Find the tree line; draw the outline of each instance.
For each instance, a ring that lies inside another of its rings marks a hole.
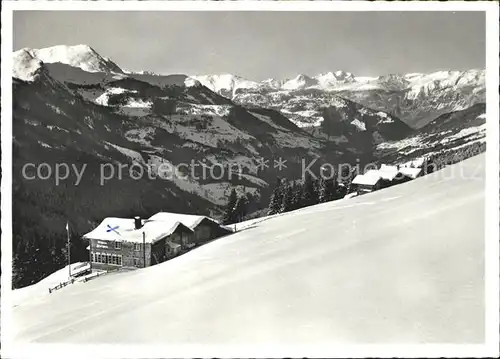
[[[303,180],[289,182],[284,179],[278,178],[268,206],[267,214],[270,215],[292,211],[301,208],[317,204],[331,201],[343,198],[347,193],[347,188],[344,183],[340,183],[334,178],[313,178],[310,174],[306,174]]]
[[[432,161],[434,166],[434,170],[438,170],[450,165],[460,162],[472,157],[480,154],[486,151],[486,142],[474,142],[461,147],[453,149],[443,150],[438,153],[434,154],[429,157]]]

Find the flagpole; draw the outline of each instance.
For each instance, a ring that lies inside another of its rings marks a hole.
[[[146,262],[145,245],[145,232],[143,231],[143,258],[144,263],[143,264],[144,269],[146,266]]]
[[[69,274],[69,278],[71,278],[71,270],[70,263],[71,265],[70,258],[70,237],[69,228],[69,224],[67,221],[66,231],[67,229],[67,238],[68,256],[68,264]]]

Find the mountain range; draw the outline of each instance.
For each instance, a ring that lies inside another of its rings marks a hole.
[[[428,73],[393,74],[375,77],[358,77],[348,72],[342,71],[330,72],[311,77],[301,74],[292,79],[279,80],[271,79],[260,82],[253,82],[231,74],[193,76],[210,89],[239,103],[246,105],[266,106],[279,109],[299,125],[306,126],[321,119],[321,107],[335,97],[343,97],[373,109],[391,113],[413,128],[421,128],[443,113],[462,110],[476,103],[485,103],[485,69],[473,69],[465,71],[440,71]],[[301,108],[288,100],[306,96],[311,94],[314,96],[315,102],[311,103],[304,99]]]
[[[43,49],[22,49],[13,53],[14,235],[20,238],[32,236],[51,237],[53,233],[61,233],[67,219],[73,222],[76,233],[84,233],[106,216],[148,215],[161,210],[209,214],[218,218],[232,187],[251,196],[250,212],[265,208],[277,176],[291,180],[300,179],[303,162],[314,162],[313,170],[325,163],[333,164],[377,161],[389,151],[400,150],[409,140],[422,152],[433,152],[428,142],[414,139],[432,135],[432,143],[446,143],[449,148],[470,141],[484,141],[485,70],[435,72],[430,74],[410,74],[373,77],[357,77],[348,72],[338,71],[311,77],[302,75],[286,80],[251,81],[230,74],[191,76],[182,74],[158,75],[148,71],[132,72],[125,70],[87,45],[60,46]],[[87,167],[79,185],[74,185],[76,178],[72,172],[63,183],[56,185],[53,180],[28,180],[21,174],[26,163],[46,163],[52,168],[61,163]],[[117,174],[102,184],[102,168],[117,168],[120,164],[137,165],[133,171],[124,170],[119,179]],[[166,179],[159,178],[158,166],[162,164],[181,175]],[[137,178],[138,169],[153,175],[154,179],[144,176]],[[200,172],[217,169],[211,176],[200,178]],[[199,164],[196,174],[186,165],[192,162]],[[286,162],[286,169],[273,166],[277,160]],[[442,129],[441,119],[447,120],[446,129]]]

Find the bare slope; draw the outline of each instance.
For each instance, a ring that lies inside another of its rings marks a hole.
[[[146,269],[122,274],[107,275],[84,284],[76,284],[40,299],[14,307],[14,318],[16,338],[20,341],[53,342],[155,343],[168,344],[188,343],[213,344],[311,344],[358,343],[479,342],[483,340],[484,308],[484,154],[420,179],[363,196],[310,207],[261,222],[250,228],[211,243],[169,262]]]

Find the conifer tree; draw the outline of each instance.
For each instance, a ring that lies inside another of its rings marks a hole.
[[[333,179],[329,179],[321,178],[320,183],[319,199],[320,203],[328,202],[337,199],[337,184],[335,180]]]
[[[313,179],[311,175],[306,174],[302,191],[302,196],[301,207],[313,205],[319,203],[319,198],[318,191],[317,180]]]
[[[233,213],[235,221],[235,222],[239,222],[243,221],[247,213],[248,201],[246,194],[244,194],[238,198],[235,205]]]
[[[284,189],[284,194],[281,207],[281,211],[279,212],[287,212],[293,210],[293,199],[294,189],[293,185],[288,184]]]
[[[303,185],[300,181],[299,183],[294,183],[292,190],[292,197],[291,206],[292,210],[298,209],[301,208],[302,193],[303,189]]]
[[[271,197],[270,202],[268,208],[268,215],[276,214],[280,212],[281,210],[281,206],[283,197],[282,180],[278,177],[277,180],[276,186]]]
[[[230,194],[227,205],[226,206],[223,221],[223,223],[226,224],[234,223],[235,219],[234,213],[237,201],[237,197],[236,190],[233,188]]]

